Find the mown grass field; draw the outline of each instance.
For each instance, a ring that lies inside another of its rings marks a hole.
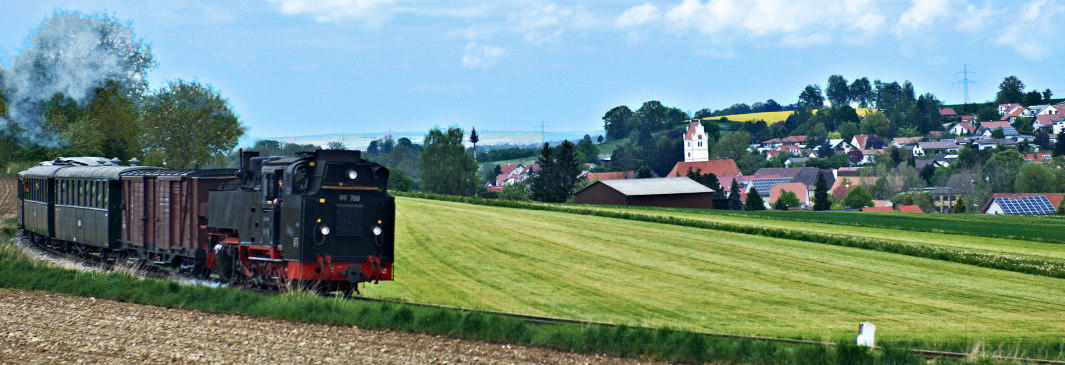
[[[771,125],[786,120],[794,111],[778,111],[776,112],[768,112],[730,115],[726,116],[716,117],[701,118],[701,120],[721,120],[722,118],[726,118],[730,121],[739,121],[737,122],[764,120],[767,124]],[[856,110],[859,115],[864,115],[875,109],[861,108],[857,108]]]
[[[762,213],[748,216],[723,211],[601,206],[581,206],[585,208],[678,217],[716,222],[752,224],[768,228],[797,229],[814,232],[855,236],[945,248],[1019,256],[1045,260],[1065,262],[1065,244],[1061,243],[966,235],[962,227],[968,226],[974,231],[997,229],[1004,236],[1030,232],[1053,239],[1061,239],[1059,232],[1065,229],[1065,220],[1049,217],[1025,217],[968,215],[954,216],[924,214],[917,216],[911,214],[889,213],[823,212],[737,212],[742,213]],[[938,219],[957,226],[957,230],[938,232],[912,231],[894,228],[912,222],[915,226],[932,222],[934,227]],[[844,224],[830,224],[833,218]],[[994,218],[1000,218],[1006,222],[996,222]],[[857,225],[853,222],[860,222],[869,226]]]
[[[875,322],[879,341],[905,342],[1030,341],[1053,343],[1065,341],[1061,328],[1065,327],[1065,281],[1056,279],[874,251],[652,223],[562,213],[502,208],[408,198],[397,198],[396,281],[366,288],[369,295],[456,306],[617,323],[734,334],[852,341],[859,321]]]

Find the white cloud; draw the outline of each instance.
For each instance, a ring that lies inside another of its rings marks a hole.
[[[933,25],[939,20],[948,19],[953,12],[952,6],[953,0],[912,0],[913,6],[908,10],[902,14],[894,30],[895,34],[900,38],[910,35],[911,33]]]
[[[1052,47],[1060,46],[1060,41],[1053,40],[1061,33],[1061,25],[1057,21],[1065,11],[1065,7],[1057,1],[1047,0],[1035,0],[1020,6],[1011,8],[1010,16],[1012,20],[1000,31],[1001,35],[994,40],[995,45],[1011,47],[1022,56],[1031,59],[1041,59],[1046,57],[1049,51],[1058,51]]]
[[[327,1],[305,0],[267,0],[268,2],[279,6],[281,13],[285,15],[308,15],[314,18],[316,22],[336,23],[348,20],[356,20],[363,21],[368,27],[377,27],[391,19],[394,10],[393,6],[398,0],[333,0]]]
[[[682,34],[692,29],[715,38],[720,42],[727,43],[745,36],[752,38],[760,37],[774,39],[786,47],[802,47],[827,44],[836,39],[868,38],[879,32],[884,22],[884,16],[877,12],[876,6],[872,0],[840,0],[830,1],[798,0],[708,0],[704,3],[700,0],[683,0],[681,3],[668,10],[664,17],[666,27]]]
[[[977,34],[986,32],[988,23],[992,22],[998,14],[1004,13],[1004,10],[999,10],[993,9],[988,5],[982,8],[978,8],[970,4],[966,6],[966,11],[962,13],[958,20],[957,29],[960,31],[972,34]]]
[[[477,68],[486,69],[495,66],[499,59],[506,55],[506,51],[504,48],[477,44],[479,43],[471,42],[466,45],[465,54],[462,58],[462,66],[468,68]]]
[[[615,24],[620,27],[627,27],[639,25],[657,21],[661,18],[662,14],[658,7],[648,3],[643,5],[635,6],[627,10],[620,16],[616,20]]]

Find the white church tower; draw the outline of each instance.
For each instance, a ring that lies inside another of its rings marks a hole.
[[[684,161],[688,162],[709,161],[709,151],[708,136],[705,132],[701,123],[697,121],[694,121],[689,124],[687,131],[684,136]]]

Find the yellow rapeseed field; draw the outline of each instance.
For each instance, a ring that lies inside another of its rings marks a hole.
[[[788,116],[794,113],[793,111],[780,111],[776,112],[768,112],[744,114],[732,115],[721,117],[716,117],[702,118],[702,120],[721,120],[722,118],[726,118],[730,121],[735,121],[739,122],[763,120],[770,125],[786,120]],[[859,116],[864,115],[876,109],[863,108],[859,108],[855,110]]]

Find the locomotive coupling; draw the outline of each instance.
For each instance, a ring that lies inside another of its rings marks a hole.
[[[361,267],[357,264],[351,264],[340,273],[351,283],[358,283],[363,282],[366,276],[363,272]]]

